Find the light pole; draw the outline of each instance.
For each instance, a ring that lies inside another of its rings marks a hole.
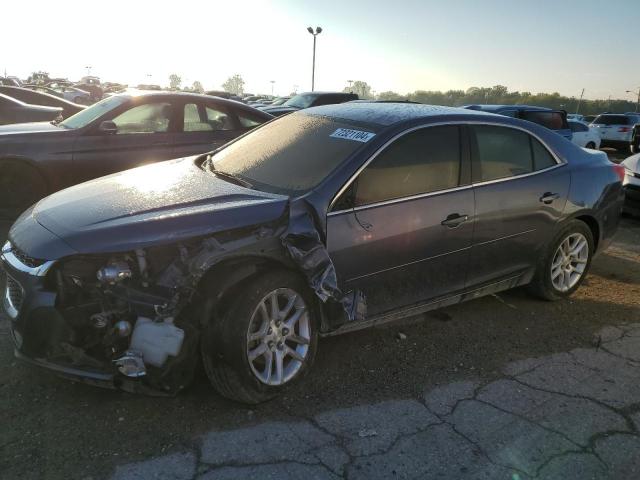
[[[639,112],[640,110],[640,88],[639,86],[637,93],[637,99],[636,108],[636,112]],[[635,94],[636,92],[631,90],[627,90],[626,93],[633,93]]]
[[[309,33],[313,35],[313,50],[312,73],[312,86],[311,91],[314,91],[315,81],[315,65],[316,45],[316,37],[322,32],[322,28],[320,27],[316,27],[315,32],[312,27],[308,27],[307,30]]]
[[[351,93],[352,88],[353,80],[347,80],[347,81],[349,84],[349,90]]]
[[[271,85],[271,94],[273,97],[274,92],[274,88],[275,80],[272,80],[270,81]]]
[[[87,66],[85,67],[87,70],[87,76],[90,76],[90,72],[92,67],[91,66]]]

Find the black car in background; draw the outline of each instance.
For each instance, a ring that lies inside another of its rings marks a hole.
[[[30,119],[25,116],[23,121],[46,120],[47,122],[9,125],[0,128],[0,215],[13,217],[37,200],[51,193],[74,184],[145,164],[198,154],[215,149],[251,129],[273,118],[271,115],[240,103],[209,96],[184,93],[160,92],[140,92],[114,95],[60,122],[50,122],[60,115],[60,109],[27,106],[9,97],[0,97],[0,101],[17,102],[18,106],[32,112]]]
[[[358,95],[354,93],[332,92],[306,92],[294,96],[286,101],[282,105],[276,106],[269,105],[260,108],[261,110],[269,113],[275,116],[279,116],[307,108],[327,105],[343,103],[359,99]]]
[[[54,95],[19,87],[5,86],[0,86],[0,93],[29,104],[34,105],[38,105],[62,108],[62,117],[67,118],[83,110],[85,106],[74,103]]]
[[[4,125],[27,122],[47,122],[56,120],[61,118],[62,108],[37,105],[32,105],[19,100],[7,95],[0,93],[0,125]],[[5,177],[5,172],[2,172],[1,178]]]

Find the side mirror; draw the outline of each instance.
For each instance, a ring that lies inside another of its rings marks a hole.
[[[112,121],[104,121],[102,122],[101,122],[98,128],[99,131],[106,134],[116,134],[118,129],[116,124]]]

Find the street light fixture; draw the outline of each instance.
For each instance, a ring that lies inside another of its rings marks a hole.
[[[87,76],[90,76],[90,72],[92,68],[91,66],[87,66],[85,67],[87,70]]]
[[[636,108],[636,112],[639,112],[640,110],[640,88],[639,86],[637,93],[637,99]],[[636,91],[628,90],[627,89],[626,93],[632,93],[636,94]]]
[[[315,81],[315,65],[316,43],[316,37],[322,32],[322,28],[318,26],[314,31],[312,27],[308,27],[307,30],[309,33],[313,35],[313,51],[312,74],[312,86],[311,91],[314,91]]]

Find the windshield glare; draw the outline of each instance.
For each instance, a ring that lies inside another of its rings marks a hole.
[[[299,94],[286,101],[282,106],[289,106],[298,108],[302,109],[310,107],[317,95],[309,94]]]
[[[248,182],[257,189],[275,193],[291,195],[301,194],[315,187],[351,154],[362,147],[365,143],[331,136],[337,129],[342,128],[372,132],[371,128],[350,125],[332,118],[301,113],[295,113],[270,122],[226,147],[212,157],[213,167],[217,170],[230,174]]]
[[[65,128],[74,129],[81,128],[87,125],[106,113],[118,107],[129,100],[129,97],[125,96],[112,96],[101,101],[71,116],[59,124],[61,126]]]

